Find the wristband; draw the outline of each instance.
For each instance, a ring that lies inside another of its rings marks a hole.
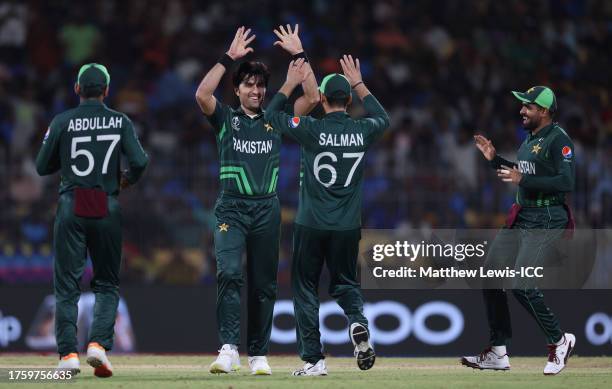
[[[235,62],[227,53],[225,53],[219,58],[218,63],[219,63],[225,67],[226,69],[227,70],[232,69],[231,68]]]
[[[353,89],[355,89],[358,85],[363,84],[365,83],[362,81],[361,81],[357,83],[350,87]]]
[[[305,52],[306,51],[302,51],[302,52],[295,54],[292,57],[292,61],[296,60],[303,57],[305,62],[309,62],[309,60]]]

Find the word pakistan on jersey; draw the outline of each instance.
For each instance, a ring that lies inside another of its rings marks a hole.
[[[233,147],[235,151],[244,153],[249,154],[268,154],[272,149],[273,144],[272,140],[259,141],[243,140],[233,137]]]

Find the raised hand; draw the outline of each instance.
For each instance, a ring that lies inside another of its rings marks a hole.
[[[279,46],[288,52],[292,55],[294,55],[304,51],[302,45],[301,41],[298,35],[299,30],[299,26],[297,23],[292,30],[290,25],[287,23],[286,28],[281,25],[273,31],[279,39],[279,40],[273,43],[275,46]]]
[[[237,31],[228,51],[225,53],[234,60],[240,59],[249,53],[254,51],[254,49],[247,46],[255,39],[256,35],[249,36],[251,29],[247,29],[243,26],[237,29]]]
[[[343,72],[345,76],[348,80],[351,86],[355,86],[357,84],[362,82],[362,77],[360,69],[360,63],[358,58],[353,59],[352,55],[344,55],[340,60],[340,64],[342,68]]]
[[[494,159],[496,155],[496,151],[490,140],[481,135],[474,135],[474,138],[476,146],[482,153],[486,159],[490,161]]]
[[[302,83],[307,77],[309,73],[309,70],[307,66],[304,66],[305,62],[304,58],[298,58],[298,59],[290,62],[287,74],[287,78],[286,82],[290,85],[294,87]]]

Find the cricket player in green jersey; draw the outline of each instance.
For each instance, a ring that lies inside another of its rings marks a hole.
[[[277,274],[280,234],[280,208],[276,190],[278,177],[281,134],[265,117],[262,107],[270,74],[265,64],[251,61],[243,62],[232,75],[234,91],[239,100],[239,107],[234,109],[218,100],[213,94],[225,73],[235,61],[254,51],[249,45],[256,37],[249,35],[251,30],[240,26],[229,49],[205,76],[196,93],[196,100],[215,130],[220,164],[220,181],[221,191],[215,206],[216,225],[214,239],[217,268],[217,314],[218,332],[221,345],[217,359],[210,366],[210,373],[228,373],[240,368],[238,349],[240,342],[240,292],[243,284],[242,257],[245,248],[247,257],[248,311],[247,342],[248,362],[253,375],[270,375],[271,371],[267,358],[277,287]],[[303,83],[304,95],[297,99],[293,107],[296,114],[307,114],[319,101],[316,80],[310,69],[308,76]],[[275,43],[298,59],[305,56],[298,34],[298,25],[293,29],[288,25],[274,31],[280,40]]]
[[[94,367],[94,374],[99,377],[108,377],[112,375],[112,367],[105,353],[113,348],[114,327],[119,298],[119,274],[122,245],[121,216],[118,198],[119,191],[135,183],[142,175],[148,163],[148,157],[140,145],[131,121],[126,115],[108,108],[102,101],[108,94],[110,76],[104,65],[89,63],[80,68],[74,90],[80,97],[80,105],[56,116],[51,122],[36,160],[36,169],[41,176],[60,172],[59,202],[54,225],[54,292],[56,300],[55,324],[56,338],[60,360],[58,368],[79,372],[79,364],[77,344],[77,305],[80,295],[79,285],[89,252],[93,266],[93,276],[91,287],[95,295],[94,313],[87,352],[87,362]],[[121,174],[120,161],[122,154],[126,156],[129,164],[129,170]]]
[[[375,354],[369,340],[368,322],[363,313],[363,299],[357,275],[357,262],[361,229],[361,189],[363,180],[364,154],[389,125],[389,117],[383,108],[362,81],[359,60],[345,55],[340,61],[344,74],[330,74],[323,79],[320,87],[322,104],[326,115],[320,120],[305,116],[291,116],[279,111],[277,107],[281,107],[303,76],[298,62],[294,62],[289,69],[286,83],[272,100],[264,116],[274,128],[296,140],[301,146],[301,165],[302,175],[297,216],[295,222],[293,242],[293,259],[291,272],[298,347],[299,355],[305,363],[303,367],[295,371],[293,375],[326,375],[327,371],[320,341],[318,284],[323,265],[327,266],[330,273],[329,293],[341,307],[349,320],[349,335],[355,347],[355,354],[359,368],[363,370],[369,369],[374,365]],[[346,112],[352,100],[351,89],[358,95],[370,117],[363,119],[353,119]]]
[[[523,104],[520,113],[523,119],[523,127],[529,133],[517,152],[518,163],[513,163],[498,156],[492,142],[481,135],[475,135],[476,146],[496,170],[503,181],[517,185],[516,201],[509,214],[506,226],[499,231],[488,254],[485,266],[492,265],[498,269],[507,267],[516,268],[528,266],[542,266],[548,257],[553,259],[565,229],[573,229],[574,224],[570,209],[565,204],[565,195],[574,190],[575,176],[575,163],[574,146],[569,136],[552,118],[557,109],[556,97],[550,88],[536,85],[525,92],[511,92]],[[549,351],[548,360],[543,371],[545,375],[554,375],[563,370],[576,342],[575,335],[562,332],[557,318],[545,303],[542,292],[534,286],[516,285],[512,292],[520,303],[536,321],[546,338]],[[481,369],[509,370],[510,366],[506,348],[512,336],[510,315],[505,289],[483,289],[485,304],[490,332],[490,344],[480,355],[461,358],[462,364],[474,368]]]

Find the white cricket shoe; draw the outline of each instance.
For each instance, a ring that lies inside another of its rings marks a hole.
[[[291,374],[294,376],[325,376],[328,374],[326,366],[324,359],[320,359],[316,364],[306,362],[303,367],[303,368],[296,370]]]
[[[56,369],[58,371],[70,371],[72,375],[76,375],[76,374],[80,373],[80,362],[77,353],[71,353],[61,358]]]
[[[248,363],[251,370],[251,375],[272,375],[271,369],[268,363],[266,356],[248,356]]]
[[[92,342],[88,344],[87,353],[87,363],[94,368],[94,374],[96,377],[105,378],[113,376],[113,369],[111,364],[109,360],[106,355],[106,351],[101,345],[96,342]]]
[[[362,370],[367,370],[373,367],[376,357],[373,347],[369,340],[369,334],[367,328],[363,325],[359,323],[352,323],[349,332],[352,343],[355,348],[354,353],[358,367]]]
[[[564,369],[571,354],[575,346],[576,338],[572,333],[565,333],[560,344],[556,344],[548,345],[549,352],[548,359],[543,371],[544,375],[555,375],[559,373]]]
[[[482,352],[477,356],[465,356],[461,358],[461,364],[471,368],[483,370],[485,369],[494,370],[510,370],[510,365],[508,355],[506,354],[500,356],[493,351],[491,347],[489,347]]]
[[[227,373],[240,370],[240,363],[239,354],[235,346],[228,344],[224,344],[220,350],[217,359],[211,364],[209,369],[210,373],[216,374]]]

